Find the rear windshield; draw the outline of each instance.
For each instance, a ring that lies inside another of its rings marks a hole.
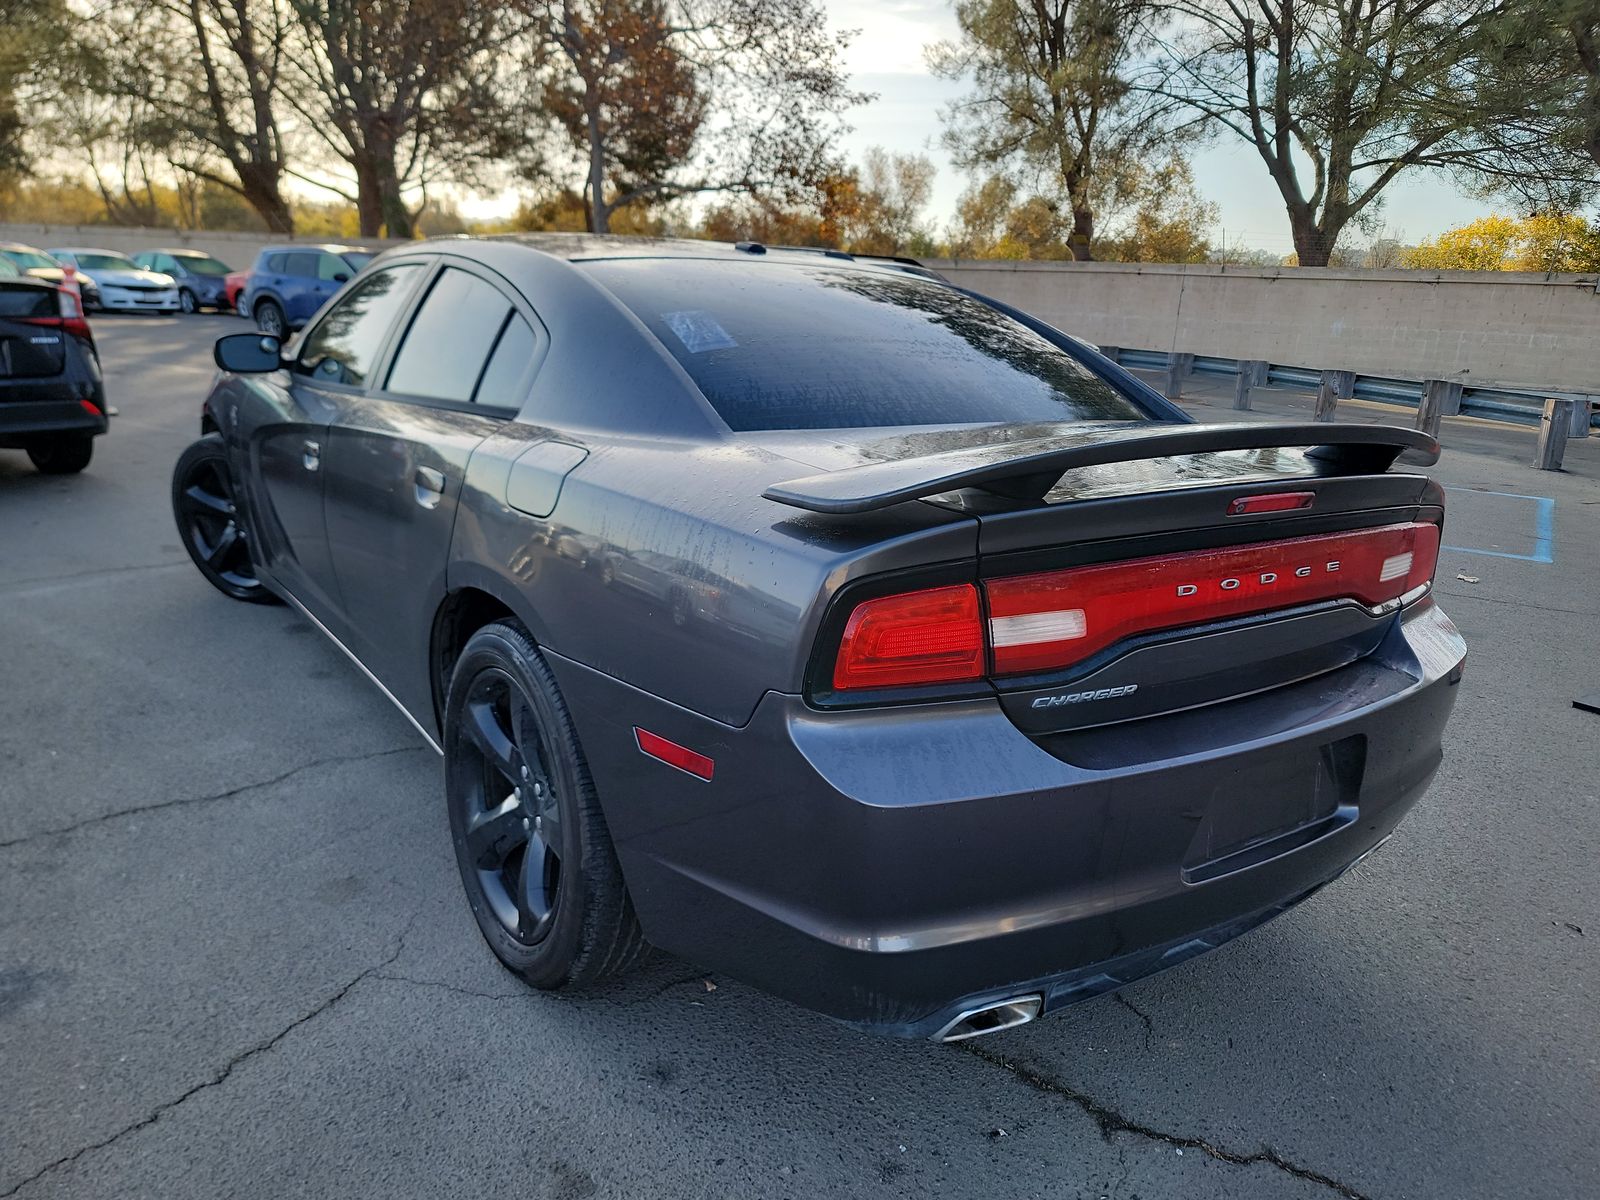
[[[57,293],[54,288],[29,286],[0,287],[0,317],[54,317],[59,315]]]
[[[61,265],[53,259],[41,253],[24,250],[0,250],[0,254],[24,270],[45,269],[59,269]]]
[[[1136,404],[1064,351],[1000,312],[938,283],[907,275],[806,264],[655,259],[595,261],[586,267],[651,329],[693,379],[725,422],[736,431],[1035,421],[1137,421],[1149,418]]]
[[[133,271],[139,269],[131,260],[118,255],[95,253],[80,253],[76,255],[76,263],[81,269],[92,270],[126,270]]]
[[[213,258],[188,255],[176,256],[178,262],[189,271],[197,275],[208,276],[223,276],[229,273],[230,269],[223,263]]]

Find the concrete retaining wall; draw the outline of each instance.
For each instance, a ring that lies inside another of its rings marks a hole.
[[[1443,378],[1476,385],[1600,393],[1600,276],[1478,272],[1431,272],[1088,263],[1080,264],[957,260],[927,262],[956,283],[1017,306],[1092,342],[1130,348],[1184,352],[1410,378]]]
[[[1019,307],[1092,342],[1135,349],[1175,351],[1415,379],[1440,377],[1473,385],[1600,394],[1600,276],[1475,272],[1422,272],[1091,263],[1082,264],[955,260],[928,262],[955,282]],[[202,249],[235,267],[248,266],[263,245],[286,240],[260,234],[88,226],[0,225],[0,239],[44,247],[89,244],[132,253],[171,245]]]
[[[181,230],[94,225],[90,226],[55,225],[0,224],[0,241],[17,242],[42,249],[52,247],[92,247],[108,249],[131,255],[140,251],[167,248],[199,249],[238,269],[249,267],[263,246],[295,241],[309,243],[340,242],[338,238],[316,237],[289,238],[261,233]],[[353,239],[342,239],[372,246],[386,246],[398,243],[383,239]]]

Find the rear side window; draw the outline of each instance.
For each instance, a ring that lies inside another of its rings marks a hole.
[[[298,357],[298,371],[327,382],[358,386],[365,383],[388,330],[405,305],[420,264],[402,264],[377,272],[336,302],[305,338]]]
[[[411,324],[390,371],[387,388],[391,391],[424,398],[462,403],[471,402],[491,352],[511,310],[510,302],[495,288],[477,276],[449,267],[435,280]]]
[[[517,389],[530,365],[537,346],[536,336],[528,323],[520,316],[513,313],[499,337],[475,396],[479,404],[510,408],[519,406],[523,398]]]
[[[587,263],[594,276],[640,318],[686,370],[725,422],[735,431],[1034,421],[1141,421],[1150,419],[1135,403],[1071,356],[1017,321],[942,284],[907,275],[806,264],[701,260],[616,260]]]
[[[272,254],[265,258],[262,268],[266,273],[284,274],[287,256],[282,254]]]

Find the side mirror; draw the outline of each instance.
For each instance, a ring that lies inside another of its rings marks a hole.
[[[334,274],[332,277],[333,281],[339,283],[347,282],[350,277],[347,273],[340,272]]]
[[[223,370],[236,373],[262,373],[278,370],[282,365],[282,342],[277,336],[260,333],[243,333],[221,337],[214,345],[214,362]]]

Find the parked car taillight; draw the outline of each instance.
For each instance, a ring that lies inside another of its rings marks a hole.
[[[1440,526],[1423,521],[1257,544],[1187,552],[996,579],[983,583],[988,616],[981,615],[977,588],[968,583],[865,600],[854,609],[842,637],[832,680],[837,690],[964,682],[984,677],[1034,674],[1072,666],[1130,637],[1329,600],[1353,599],[1371,608],[1397,607],[1422,596],[1434,575],[1440,542]]]
[[[23,323],[61,329],[84,340],[92,342],[92,333],[84,315],[81,298],[59,286],[56,291],[58,315],[12,318]]]

